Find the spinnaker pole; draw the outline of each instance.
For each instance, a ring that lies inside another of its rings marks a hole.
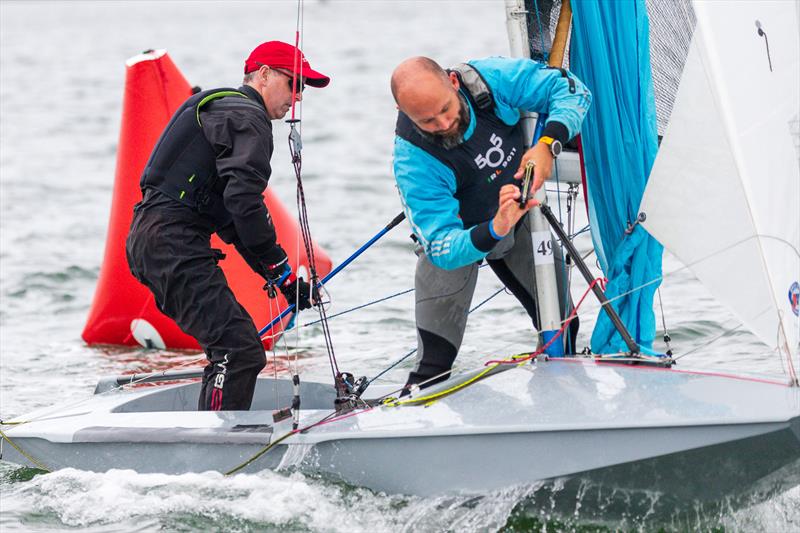
[[[315,286],[319,289],[332,278],[347,266],[377,241],[392,229],[405,219],[405,213],[401,212],[383,228],[364,244],[327,275]],[[258,331],[259,336],[262,337],[287,315],[295,310],[296,304],[291,302],[287,302],[289,305],[276,317],[268,324]]]
[[[570,255],[574,258],[575,264],[597,298],[605,312],[615,327],[630,351],[630,355],[638,355],[640,351],[640,347],[633,339],[626,327],[606,296],[602,289],[593,283],[593,276],[566,233],[555,216],[547,205],[542,205],[541,210],[542,214],[549,223]]]

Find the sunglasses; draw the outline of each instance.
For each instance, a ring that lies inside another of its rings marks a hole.
[[[296,93],[302,93],[305,88],[305,84],[299,77],[295,78],[293,74],[282,71],[281,70],[273,69],[283,75],[288,77],[288,84],[290,91],[294,91]]]
[[[288,78],[288,84],[290,91],[294,91],[296,93],[302,93],[305,88],[305,84],[300,77],[295,78],[293,74],[280,69],[269,67],[272,70],[281,74]],[[257,62],[258,66],[269,66],[264,64]]]

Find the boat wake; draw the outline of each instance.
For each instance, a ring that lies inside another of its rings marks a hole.
[[[770,503],[749,505],[741,499],[729,499],[716,505],[674,506],[667,495],[653,491],[604,490],[602,485],[586,480],[558,480],[478,494],[447,495],[429,498],[387,495],[335,481],[323,476],[309,476],[296,471],[277,473],[269,471],[228,477],[212,472],[176,475],[140,474],[126,469],[97,473],[68,469],[37,476],[34,470],[0,465],[0,489],[5,496],[0,527],[5,531],[60,527],[107,531],[164,530],[199,531],[265,531],[274,530],[349,532],[366,531],[542,531],[581,530],[588,527],[596,531],[712,528],[787,531],[800,520],[800,485],[771,498]],[[800,464],[790,465],[797,472]]]
[[[454,496],[431,498],[391,496],[296,472],[280,474],[269,471],[228,477],[212,472],[176,475],[154,474],[138,474],[129,470],[113,470],[102,474],[69,469],[30,478],[31,470],[2,465],[0,486],[10,497],[4,499],[3,518],[0,525],[4,531],[56,526],[107,531],[125,531],[158,529],[248,531],[272,530],[352,532],[357,531],[476,531],[497,530],[506,523],[513,508],[530,490],[521,488],[504,490],[480,496]]]

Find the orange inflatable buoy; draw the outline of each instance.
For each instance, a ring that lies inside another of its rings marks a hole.
[[[125,255],[125,243],[132,219],[134,205],[141,200],[140,177],[152,150],[162,131],[175,111],[192,93],[192,88],[164,50],[146,52],[127,61],[123,111],[109,228],[104,257],[94,298],[82,337],[87,344],[140,345],[148,347],[184,349],[199,349],[197,342],[157,309],[151,292],[131,275]],[[224,243],[214,234],[211,245],[224,251],[227,257],[219,263],[237,299],[248,311],[260,329],[288,305],[280,295],[271,312],[268,297],[262,289],[264,280],[252,271],[233,247]],[[267,189],[265,203],[276,229],[279,242],[294,243],[300,230],[298,224],[276,197]],[[295,246],[284,246],[294,272],[308,270],[308,260],[304,253],[298,258]],[[332,265],[326,253],[314,244],[318,275],[323,276],[330,272]],[[269,339],[264,342],[265,348],[270,348],[272,343]]]

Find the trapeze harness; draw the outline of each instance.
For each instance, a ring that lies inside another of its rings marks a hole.
[[[407,115],[399,111],[395,134],[427,152],[453,171],[456,181],[455,197],[459,203],[459,214],[466,229],[491,219],[498,209],[496,202],[487,202],[485,198],[497,198],[502,186],[515,182],[513,176],[518,168],[524,151],[524,133],[520,122],[511,126],[503,122],[494,112],[495,104],[492,92],[479,72],[473,66],[463,63],[448,71],[456,74],[475,113],[475,130],[469,139],[450,149],[445,148],[423,136]]]
[[[185,101],[174,115],[161,135],[145,168],[140,183],[143,192],[147,188],[156,189],[174,200],[213,220],[218,228],[224,227],[232,221],[231,214],[224,208],[223,197],[226,182],[217,175],[216,152],[203,133],[200,112],[203,106],[221,98],[234,97],[242,108],[254,108],[263,112],[262,108],[240,91],[230,88],[223,88],[199,92]]]

